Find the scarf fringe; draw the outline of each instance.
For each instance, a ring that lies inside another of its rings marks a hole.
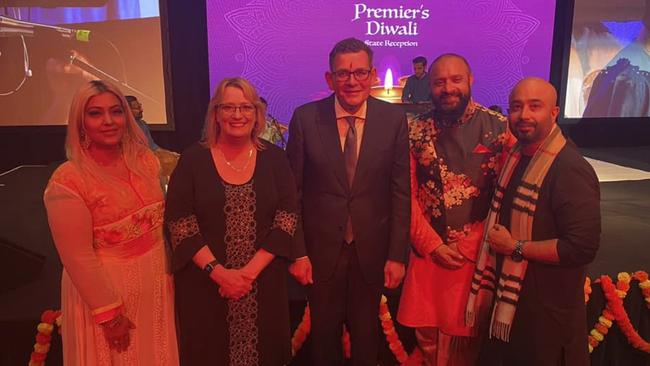
[[[511,324],[505,323],[506,322],[495,321],[491,326],[491,335],[495,338],[500,340],[504,342],[509,342],[510,336]]]
[[[483,326],[483,319],[487,318],[487,309],[479,305],[486,304],[491,304],[494,296],[494,291],[489,289],[484,288],[480,288],[477,295],[472,298],[471,306],[468,305],[466,308],[465,317],[465,324],[469,327],[473,327],[478,324],[478,325]]]
[[[489,330],[489,338],[495,338],[505,342],[509,342],[511,326],[511,324],[503,320],[496,320],[498,312],[504,310],[500,308],[499,300],[497,300],[497,304],[493,307]]]

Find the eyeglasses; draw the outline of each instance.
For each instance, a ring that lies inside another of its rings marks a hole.
[[[340,70],[332,72],[332,73],[337,81],[347,81],[353,74],[357,81],[363,81],[367,80],[370,74],[371,69],[358,69],[353,71],[344,70]]]
[[[242,115],[247,115],[249,116],[254,114],[256,110],[255,106],[251,104],[238,105],[226,104],[220,104],[217,106],[223,113],[232,115],[236,113],[238,109]]]

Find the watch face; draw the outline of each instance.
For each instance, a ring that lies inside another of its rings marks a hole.
[[[208,274],[210,274],[219,264],[218,260],[214,260],[208,263],[203,267],[203,271],[204,271]]]
[[[511,255],[512,260],[516,262],[521,262],[523,259],[523,246],[524,242],[522,241],[517,241],[514,250]]]

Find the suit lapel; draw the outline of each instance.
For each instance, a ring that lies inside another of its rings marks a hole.
[[[317,118],[316,124],[323,148],[325,154],[330,161],[336,177],[339,182],[346,191],[348,191],[347,174],[345,170],[345,164],[340,142],[334,106],[334,95],[326,99],[318,106],[319,110]]]

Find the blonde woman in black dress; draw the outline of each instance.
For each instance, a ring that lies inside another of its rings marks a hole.
[[[221,81],[210,102],[205,123],[203,140],[183,153],[169,183],[165,218],[173,246],[172,265],[175,277],[181,364],[194,365],[209,363],[216,365],[280,365],[288,363],[291,355],[288,299],[286,285],[287,259],[292,257],[292,239],[297,223],[297,203],[295,186],[284,151],[257,137],[265,123],[265,110],[254,88],[241,77]]]

